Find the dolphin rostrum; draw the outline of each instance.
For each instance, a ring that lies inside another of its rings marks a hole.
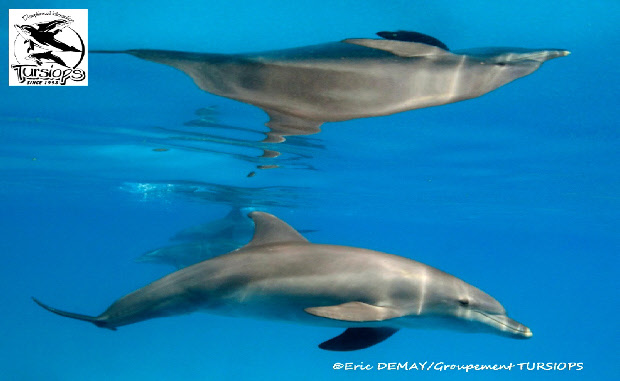
[[[271,119],[266,124],[272,131],[266,141],[282,141],[284,136],[316,133],[324,122],[343,121],[358,118],[386,115],[414,109],[447,104],[477,97],[535,71],[547,60],[568,55],[568,51],[560,49],[485,48],[471,50],[449,51],[446,45],[435,38],[416,32],[378,32],[387,39],[348,39],[338,42],[273,51],[239,54],[195,53],[159,50],[91,51],[95,53],[127,53],[143,59],[171,66],[185,72],[204,91],[258,106],[268,114]]]
[[[62,311],[48,306],[34,299],[42,307],[56,314],[93,323],[97,326],[114,330],[118,327],[154,318],[203,311],[232,316],[248,316],[346,328],[344,333],[319,345],[322,349],[340,351],[363,349],[385,340],[401,328],[449,328],[467,331],[488,331],[516,338],[528,338],[532,336],[530,329],[508,317],[502,305],[489,295],[457,278],[437,269],[404,257],[358,248],[310,243],[294,229],[274,216],[263,212],[251,212],[250,216],[256,225],[253,239],[245,246],[227,254],[210,259],[170,274],[117,300],[99,316],[89,316]]]

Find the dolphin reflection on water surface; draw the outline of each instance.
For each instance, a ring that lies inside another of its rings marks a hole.
[[[352,38],[341,41],[310,46],[264,52],[233,54],[195,53],[175,51],[137,49],[121,51],[90,51],[94,53],[126,53],[147,60],[171,66],[185,72],[204,91],[257,106],[266,112],[270,119],[266,125],[272,130],[265,141],[278,142],[288,135],[305,135],[319,132],[322,123],[385,115],[416,109],[447,104],[477,97],[487,93],[514,80],[533,73],[545,62],[551,59],[568,55],[568,51],[561,49],[485,48],[450,51],[445,44],[435,38],[416,32],[378,32],[383,39],[364,39]]]

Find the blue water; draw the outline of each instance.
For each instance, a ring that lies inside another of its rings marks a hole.
[[[274,148],[283,153],[278,159],[259,158],[266,115],[257,108],[202,92],[182,72],[127,56],[89,56],[89,87],[38,88],[2,86],[0,109],[0,218],[1,285],[0,364],[4,380],[23,380],[418,379],[470,378],[479,379],[618,379],[618,289],[619,209],[618,58],[620,4],[617,0],[500,2],[443,0],[431,2],[393,1],[196,1],[181,5],[164,1],[9,1],[7,8],[88,8],[90,49],[154,48],[229,53],[301,46],[353,37],[370,37],[379,30],[416,30],[435,36],[455,49],[482,46],[552,47],[570,50],[573,55],[546,63],[539,71],[482,97],[465,102],[382,117],[324,124],[321,134],[292,138]],[[343,353],[321,351],[316,346],[341,330],[200,314],[152,320],[110,331],[50,314],[32,303],[31,295],[62,309],[96,315],[118,298],[172,271],[171,267],[134,263],[133,259],[148,250],[169,244],[167,239],[180,229],[223,217],[235,201],[275,214],[295,227],[318,230],[306,236],[312,241],[369,248],[410,257],[453,274],[495,296],[515,319],[530,327],[535,335],[529,340],[515,340],[493,335],[404,329],[385,342],[363,351]],[[426,361],[446,364],[583,363],[581,371],[378,371],[378,363]],[[199,118],[194,111],[216,105],[219,124],[246,129],[187,127],[183,123]],[[331,369],[334,363],[373,364],[373,371],[352,371]],[[277,169],[256,169],[257,165],[280,165]],[[8,41],[5,23],[0,40]]]

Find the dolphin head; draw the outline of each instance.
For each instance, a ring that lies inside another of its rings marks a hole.
[[[569,55],[569,51],[561,49],[540,49],[506,48],[495,47],[493,48],[477,48],[457,51],[456,53],[467,57],[467,63],[465,72],[468,77],[464,82],[468,84],[467,89],[471,95],[478,96],[493,90],[517,79],[529,75],[535,71],[545,62],[552,59]]]
[[[487,64],[495,64],[499,66],[516,65],[530,62],[531,60],[540,64],[554,58],[563,57],[569,55],[569,51],[562,49],[532,49],[520,48],[498,47],[488,47],[486,48],[476,48],[457,51],[458,54],[464,54],[477,59]]]
[[[423,316],[439,318],[440,327],[469,332],[487,332],[515,338],[528,338],[532,336],[531,330],[525,326],[508,317],[504,308],[497,300],[481,290],[457,278],[445,273],[441,273],[434,277],[432,287],[427,287],[424,299]]]
[[[35,30],[37,29],[30,25],[20,25],[14,24],[15,27],[20,34],[26,38],[30,37],[31,36],[33,31],[37,31]]]
[[[458,285],[459,290],[448,302],[448,306],[447,313],[455,317],[468,323],[469,330],[484,331],[515,338],[528,338],[532,336],[531,330],[527,327],[508,317],[504,308],[497,300],[479,289],[459,280],[462,284]]]
[[[532,336],[531,330],[525,326],[508,317],[504,308],[497,300],[484,292],[470,285],[465,284],[467,287],[462,288],[462,292],[452,303],[451,311],[454,316],[469,322],[479,330],[486,331],[506,336],[517,338],[528,338]]]
[[[134,262],[141,263],[148,263],[159,262],[166,259],[167,254],[165,248],[157,248],[159,249],[152,250],[144,253],[140,256],[134,259]]]

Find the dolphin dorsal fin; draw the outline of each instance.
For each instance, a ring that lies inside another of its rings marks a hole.
[[[309,241],[288,224],[273,215],[263,212],[254,211],[249,214],[249,217],[253,220],[255,227],[253,238],[244,248],[255,246],[277,243],[296,242],[301,242],[306,243]]]
[[[415,42],[393,40],[375,39],[347,39],[342,42],[386,51],[401,57],[411,57],[436,56],[446,55],[451,53],[436,46]]]

